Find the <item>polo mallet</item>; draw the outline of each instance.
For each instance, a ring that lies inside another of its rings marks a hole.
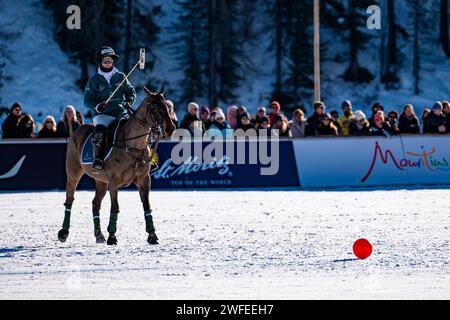
[[[117,92],[119,89],[125,82],[129,77],[134,70],[139,66],[140,69],[143,70],[145,69],[146,51],[144,48],[141,48],[140,51],[140,55],[139,60],[132,69],[125,77],[123,80],[114,91],[105,103],[105,108]]]

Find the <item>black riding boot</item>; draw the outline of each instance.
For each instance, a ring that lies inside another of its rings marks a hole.
[[[94,173],[98,173],[103,170],[104,147],[104,136],[108,127],[101,125],[97,125],[94,129],[94,134],[92,138],[92,142],[94,149],[94,157],[95,159],[93,163],[93,171]]]

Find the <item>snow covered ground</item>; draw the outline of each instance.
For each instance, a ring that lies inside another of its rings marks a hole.
[[[142,210],[137,192],[123,192],[119,195],[121,206],[118,234],[119,245],[115,247],[94,244],[91,208],[92,192],[78,192],[73,210],[71,234],[66,244],[59,243],[55,237],[62,222],[64,192],[26,193],[0,193],[0,299],[80,299],[115,299],[119,298],[182,299],[390,299],[450,299],[449,239],[450,213],[446,199],[450,190],[430,190],[342,191],[246,191],[156,192],[152,194],[155,220],[161,245],[154,247],[147,246]],[[364,261],[355,260],[351,252],[353,241],[363,236],[372,241],[374,248],[373,256]],[[102,225],[106,227],[110,201],[105,198]]]

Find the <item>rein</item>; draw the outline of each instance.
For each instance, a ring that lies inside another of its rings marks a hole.
[[[154,125],[149,128],[146,122],[138,118],[134,110],[128,110],[132,115],[129,121],[133,119],[141,126],[148,130],[148,132],[144,134],[137,136],[129,138],[125,138],[123,130],[122,133],[122,139],[118,139],[123,142],[123,146],[120,146],[116,143],[119,141],[114,141],[114,147],[124,150],[127,153],[139,153],[142,158],[135,158],[143,163],[150,163],[153,161],[156,154],[156,150],[159,146],[159,142],[162,136],[162,132],[160,126],[153,116],[151,112],[150,108],[147,108],[147,113]],[[146,149],[141,149],[131,148],[126,146],[126,142],[138,139],[150,135],[151,135],[150,139],[151,140],[147,139],[146,144]],[[144,161],[146,155],[148,154],[148,147],[154,145],[155,145],[151,155],[150,159]],[[151,110],[153,106],[151,102],[150,103]]]

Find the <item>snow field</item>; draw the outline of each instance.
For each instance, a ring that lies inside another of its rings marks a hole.
[[[147,246],[143,213],[137,192],[119,192],[121,208],[118,224],[118,247],[95,244],[91,214],[92,192],[77,192],[73,209],[71,234],[65,244],[58,243],[56,235],[63,220],[65,192],[21,193],[0,193],[0,299],[117,299],[121,298],[136,299],[370,299],[446,299],[450,298],[449,263],[449,210],[445,201],[448,190],[343,191],[208,191],[152,192],[151,197],[157,231],[161,245],[153,247]],[[374,254],[364,262],[353,258],[352,245],[360,236],[369,239],[374,247]],[[105,234],[109,215],[109,198],[105,197],[102,209],[102,224]]]

